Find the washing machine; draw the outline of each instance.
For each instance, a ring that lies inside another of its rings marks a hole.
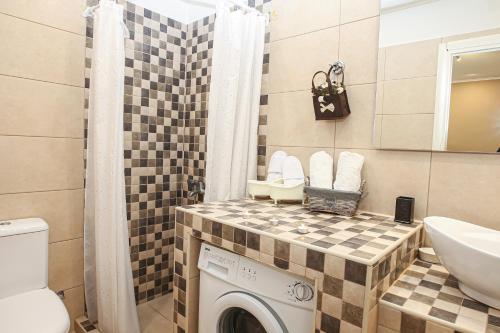
[[[313,285],[305,279],[262,264],[250,259],[205,243],[201,247],[198,265],[200,270],[199,333],[301,333],[314,332],[314,324],[315,294]]]

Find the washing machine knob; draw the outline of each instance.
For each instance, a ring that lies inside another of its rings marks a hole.
[[[299,301],[308,301],[312,299],[314,295],[314,291],[311,286],[302,282],[298,282],[294,285],[293,289],[293,293],[295,298]]]

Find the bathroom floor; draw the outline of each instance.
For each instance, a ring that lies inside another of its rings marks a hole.
[[[173,297],[172,292],[168,294],[154,299],[154,300],[138,305],[137,309],[139,318],[141,333],[169,333],[173,332]]]

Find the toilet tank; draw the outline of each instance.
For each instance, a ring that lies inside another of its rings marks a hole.
[[[29,218],[16,220],[0,221],[0,299],[21,293],[47,287],[48,281],[48,226],[46,222],[39,218]]]

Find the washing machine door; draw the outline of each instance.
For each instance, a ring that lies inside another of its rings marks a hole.
[[[217,319],[215,322],[216,326],[215,332],[220,333],[287,333],[288,331],[284,324],[274,311],[262,300],[254,295],[243,292],[230,292],[219,297],[216,301],[212,309],[213,317]]]

